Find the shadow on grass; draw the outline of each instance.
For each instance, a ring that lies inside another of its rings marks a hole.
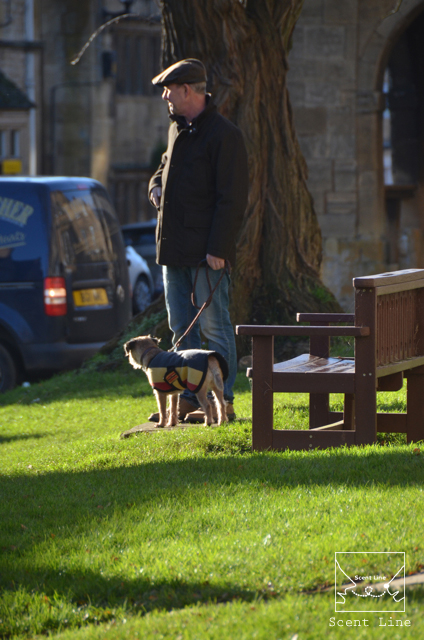
[[[275,595],[267,593],[266,589],[260,593],[254,590],[243,589],[224,580],[219,584],[209,585],[208,581],[184,581],[177,577],[166,580],[155,580],[137,575],[133,579],[117,575],[103,576],[101,572],[88,569],[74,569],[65,571],[35,570],[27,564],[20,567],[18,561],[12,574],[2,570],[0,581],[0,594],[2,591],[3,607],[0,602],[0,610],[3,618],[0,622],[0,638],[15,637],[15,618],[25,619],[33,610],[38,616],[36,621],[37,629],[29,623],[24,635],[34,636],[31,632],[47,634],[53,631],[98,624],[125,615],[142,615],[156,610],[160,611],[178,609],[197,604],[217,604],[229,602],[234,600],[248,602],[259,599],[267,600]]]
[[[221,585],[210,586],[208,581],[185,581],[177,578],[168,580],[152,580],[148,577],[137,576],[133,579],[117,576],[104,577],[98,571],[86,570],[71,570],[66,572],[40,571],[31,571],[19,585],[15,582],[17,588],[24,588],[29,591],[37,591],[48,596],[60,595],[73,602],[79,607],[90,605],[101,608],[112,608],[127,605],[141,612],[147,612],[156,609],[180,608],[200,602],[211,602],[222,603],[236,599],[251,601],[259,594],[255,591],[241,588],[223,580]],[[262,597],[268,598],[265,592]]]
[[[24,475],[2,476],[0,488],[0,520],[4,525],[35,520],[38,529],[48,538],[52,531],[74,526],[78,522],[106,517],[114,510],[124,510],[166,500],[177,503],[189,492],[207,489],[212,499],[215,487],[219,492],[224,486],[241,488],[245,485],[263,490],[307,486],[342,486],[366,489],[377,485],[385,488],[414,486],[422,487],[424,483],[424,455],[414,455],[412,449],[378,448],[340,448],[324,451],[251,453],[247,455],[191,458],[182,460],[145,462],[135,466],[112,468],[108,457],[97,459],[92,469],[74,472],[66,471],[38,474],[36,467]],[[23,546],[32,545],[28,534],[22,541]]]
[[[27,475],[3,477],[0,488],[0,504],[11,497],[49,495],[52,499],[56,495],[62,502],[67,496],[72,503],[77,499],[76,508],[92,505],[92,501],[86,502],[84,496],[96,488],[125,504],[131,501],[138,504],[164,492],[173,493],[206,484],[216,486],[252,483],[265,484],[276,489],[304,485],[328,486],[329,484],[360,487],[376,485],[389,486],[422,486],[424,482],[424,455],[415,455],[412,448],[384,448],[366,447],[340,448],[326,450],[249,453],[245,456],[222,455],[218,457],[201,456],[189,459],[142,462],[138,465],[114,468],[110,466],[110,461],[107,454],[93,463],[93,468],[78,472],[61,471],[38,475],[36,467]],[[43,436],[37,433],[33,436],[16,436],[15,439]],[[70,523],[75,519],[72,513]]]
[[[17,589],[71,600],[78,607],[90,606],[103,607],[128,606],[134,613],[162,609],[178,608],[198,602],[224,602],[234,599],[249,601],[258,597],[272,597],[272,595],[242,588],[225,581],[212,587],[206,582],[184,582],[176,576],[166,581],[153,581],[139,574],[139,567],[134,567],[134,578],[105,575],[88,567],[64,571],[41,570],[31,566],[32,545],[47,539],[64,536],[76,540],[98,528],[103,521],[113,518],[119,522],[128,511],[135,508],[134,518],[141,519],[153,503],[170,504],[178,511],[187,507],[187,492],[204,491],[206,485],[210,499],[214,500],[214,490],[222,492],[222,486],[241,487],[245,483],[264,491],[286,487],[343,485],[366,488],[378,484],[387,487],[404,486],[422,486],[424,479],[424,460],[409,451],[362,449],[353,450],[338,449],[324,452],[282,454],[268,453],[195,459],[145,463],[135,466],[87,470],[83,472],[54,472],[38,476],[35,470],[26,476],[2,477],[0,492],[0,520],[2,524],[2,545],[0,549],[0,588],[11,594]]]
[[[43,438],[47,434],[42,434],[39,433],[35,434],[20,434],[12,436],[1,436],[0,434],[0,445],[6,443],[32,439],[39,439]]]

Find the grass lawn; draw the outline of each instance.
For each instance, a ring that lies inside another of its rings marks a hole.
[[[115,371],[84,370],[64,374],[28,388],[19,388],[0,397],[0,638],[8,638],[113,639],[130,638],[307,640],[329,638],[424,638],[424,588],[417,587],[407,590],[406,613],[391,612],[389,600],[383,613],[368,613],[368,600],[358,598],[360,613],[334,613],[335,552],[406,552],[406,573],[421,570],[424,564],[424,455],[397,436],[371,447],[307,452],[250,452],[251,410],[249,385],[242,373],[238,376],[236,410],[240,420],[225,427],[194,426],[187,429],[138,435],[121,441],[119,433],[145,421],[156,405],[144,375],[125,366]],[[307,396],[280,396],[275,407],[281,426],[307,428]],[[402,410],[405,391],[379,396],[383,410]],[[372,571],[391,573],[390,561],[383,553]]]

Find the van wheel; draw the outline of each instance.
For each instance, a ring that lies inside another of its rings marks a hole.
[[[152,297],[149,285],[147,281],[144,277],[140,276],[137,280],[134,287],[133,294],[133,311],[135,315],[145,310],[152,301]]]
[[[13,389],[16,385],[17,379],[17,368],[14,360],[10,353],[6,347],[0,344],[0,393]]]

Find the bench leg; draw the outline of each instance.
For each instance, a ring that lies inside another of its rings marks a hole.
[[[368,385],[366,380],[360,384],[356,384],[355,411],[355,440],[357,445],[373,444],[376,440],[377,430],[377,420],[376,389],[375,380],[373,377]]]
[[[309,403],[309,428],[311,429],[323,426],[329,423],[330,419],[329,412],[329,394],[319,394],[311,393]]]
[[[407,443],[416,442],[424,439],[424,375],[420,374],[415,374],[412,372],[408,372],[407,383]]]
[[[344,399],[344,413],[343,417],[344,423],[343,430],[353,430],[355,423],[355,396],[352,394],[345,394]]]
[[[329,399],[329,393],[323,394],[311,393],[309,403],[309,428],[311,429],[320,427],[329,424],[331,421]],[[310,355],[322,358],[329,358],[330,354],[330,338],[326,336],[310,336]],[[315,326],[329,326],[329,322],[321,322],[317,321]]]
[[[273,395],[272,382],[274,351],[273,347],[274,343],[273,336],[254,336],[252,339],[252,367],[253,371],[252,380],[252,450],[264,450],[272,448],[273,414]]]
[[[376,350],[376,318],[377,300],[376,289],[366,288],[355,290],[355,326],[368,326],[370,330],[370,336],[355,339],[355,440],[358,445],[372,444],[376,441],[377,429],[376,400],[377,388],[375,354]]]

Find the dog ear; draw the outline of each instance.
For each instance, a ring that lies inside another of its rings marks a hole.
[[[131,340],[122,345],[124,346],[124,350],[126,355],[129,355],[131,351],[134,346],[136,341],[135,340]]]
[[[149,337],[152,341],[156,343],[156,345],[160,345],[159,344],[161,340],[161,339],[154,336],[149,335]]]

